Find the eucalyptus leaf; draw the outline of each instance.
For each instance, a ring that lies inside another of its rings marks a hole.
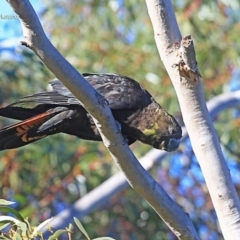
[[[83,226],[78,219],[74,217],[74,221],[81,232],[85,235],[88,240],[90,240],[90,238]]]
[[[1,226],[0,227],[0,231],[1,231],[5,228],[9,226],[11,223],[12,222],[7,222],[9,223],[6,223]]]
[[[10,213],[16,216],[20,221],[25,222],[24,218],[20,215],[22,214],[17,213],[19,212],[14,209],[13,208],[0,206],[0,212],[9,213]]]
[[[0,205],[8,206],[9,205],[15,204],[15,202],[4,200],[6,199],[0,199]]]
[[[57,230],[53,235],[48,238],[48,240],[54,240],[58,239],[59,236],[64,233],[68,233],[70,231],[66,230]]]
[[[49,218],[51,219],[48,219],[43,222],[36,227],[33,232],[33,236],[35,236],[38,232],[39,231],[49,223],[53,218]]]
[[[110,237],[99,237],[97,238],[91,239],[94,240],[117,240]]]

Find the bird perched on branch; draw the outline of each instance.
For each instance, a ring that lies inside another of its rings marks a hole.
[[[82,139],[98,141],[102,140],[97,128],[94,124],[92,117],[83,107],[77,98],[58,80],[54,80],[50,82],[53,89],[52,91],[48,91],[21,98],[20,100],[3,108],[0,108],[0,116],[21,120],[21,122],[4,128],[0,130],[0,150],[16,148],[23,146],[53,134],[60,133],[64,133],[76,136]],[[139,83],[128,77],[115,74],[82,74],[85,78],[108,102],[113,115],[115,119],[121,126],[121,131],[123,135],[127,140],[129,145],[138,140],[155,148],[170,151],[177,150],[182,134],[181,128],[173,116],[167,113]],[[30,103],[35,105],[35,107],[29,108],[24,107]]]

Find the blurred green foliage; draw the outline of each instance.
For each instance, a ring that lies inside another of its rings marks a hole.
[[[65,239],[71,240],[73,235],[79,235],[79,239],[81,237],[88,240],[114,240],[113,238],[107,237],[100,237],[91,239],[87,232],[81,223],[77,218],[74,218],[75,228],[71,223],[66,229],[53,230],[53,228],[50,224],[51,219],[46,220],[37,226],[32,226],[28,219],[24,219],[20,213],[14,209],[9,206],[15,203],[13,202],[7,201],[3,199],[0,199],[0,210],[3,214],[0,220],[0,239],[5,240],[30,240],[37,239],[44,240],[43,232],[41,230],[43,226],[47,226],[49,231],[51,235],[48,238],[48,240],[57,240],[66,235]],[[7,214],[13,215],[8,217]]]
[[[86,0],[81,1],[73,0],[63,1],[53,0],[44,2],[46,7],[40,16],[44,28],[55,47],[81,72],[113,72],[132,77],[141,83],[156,99],[161,105],[181,121],[181,115],[174,89],[160,60],[154,40],[151,24],[144,1]],[[16,207],[23,216],[29,218],[34,225],[43,221],[56,214],[118,171],[107,151],[102,144],[85,141],[63,134],[59,134],[39,141],[22,148],[0,153],[0,197],[17,202]],[[229,83],[233,69],[239,65],[239,57],[240,47],[238,43],[239,19],[239,3],[235,1],[235,5],[221,1],[182,0],[174,2],[178,22],[183,35],[190,33],[194,37],[199,68],[204,81],[205,93],[207,99],[229,89]],[[175,238],[147,203],[130,188],[123,191],[113,198],[102,208],[81,220],[91,236],[108,235],[118,239],[140,239],[162,240]],[[213,214],[213,206],[206,192],[204,182],[199,183],[192,171],[193,167],[199,167],[192,159],[194,153],[183,144],[175,155],[171,153],[161,166],[157,166],[153,171],[155,177],[166,190],[191,216],[201,235],[201,239],[209,239],[217,233],[217,239],[221,239],[214,219],[208,218],[204,214]],[[7,60],[2,59],[0,67],[1,88],[0,93],[0,104],[5,105],[14,101],[20,97],[42,91],[46,89],[48,81],[54,77],[38,59],[34,54],[21,48],[18,53],[21,60]],[[226,148],[226,154],[232,161],[239,160],[239,119],[233,118],[232,109],[218,116],[216,126],[219,136]],[[132,147],[135,154],[140,157],[151,148],[136,142]],[[180,188],[182,176],[190,176],[193,184],[186,189],[186,184]],[[171,173],[175,163],[174,156],[179,156],[177,160],[181,168],[177,177]],[[1,118],[0,127],[13,123],[13,121]],[[201,232],[200,225],[207,225],[207,230]],[[198,205],[199,194],[205,203]],[[75,239],[79,239],[76,234]]]

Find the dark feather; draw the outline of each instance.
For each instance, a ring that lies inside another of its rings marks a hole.
[[[50,81],[53,91],[44,92],[25,97],[14,103],[4,108],[0,108],[0,116],[22,120],[23,122],[4,128],[0,130],[0,150],[13,148],[23,146],[44,137],[61,132],[76,136],[83,139],[101,141],[99,133],[91,117],[69,90],[58,80]],[[181,136],[181,128],[173,117],[165,111],[141,85],[131,78],[115,74],[84,74],[85,79],[107,100],[112,111],[114,117],[121,125],[122,133],[128,140],[129,145],[137,140],[159,149],[170,151],[174,150],[178,147]],[[34,104],[37,106],[30,108],[25,108],[26,104]]]

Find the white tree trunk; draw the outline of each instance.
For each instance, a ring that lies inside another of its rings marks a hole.
[[[197,68],[197,63],[195,58],[195,54],[191,37],[187,36],[182,39],[176,20],[173,9],[172,4],[170,0],[146,0],[148,10],[153,26],[155,38],[159,53],[162,60],[171,79],[178,97],[185,125],[189,134],[193,149],[199,162],[207,184],[219,221],[223,234],[225,239],[240,239],[240,206],[238,196],[231,180],[230,174],[221,150],[217,134],[214,128],[205,103],[202,80]]]

